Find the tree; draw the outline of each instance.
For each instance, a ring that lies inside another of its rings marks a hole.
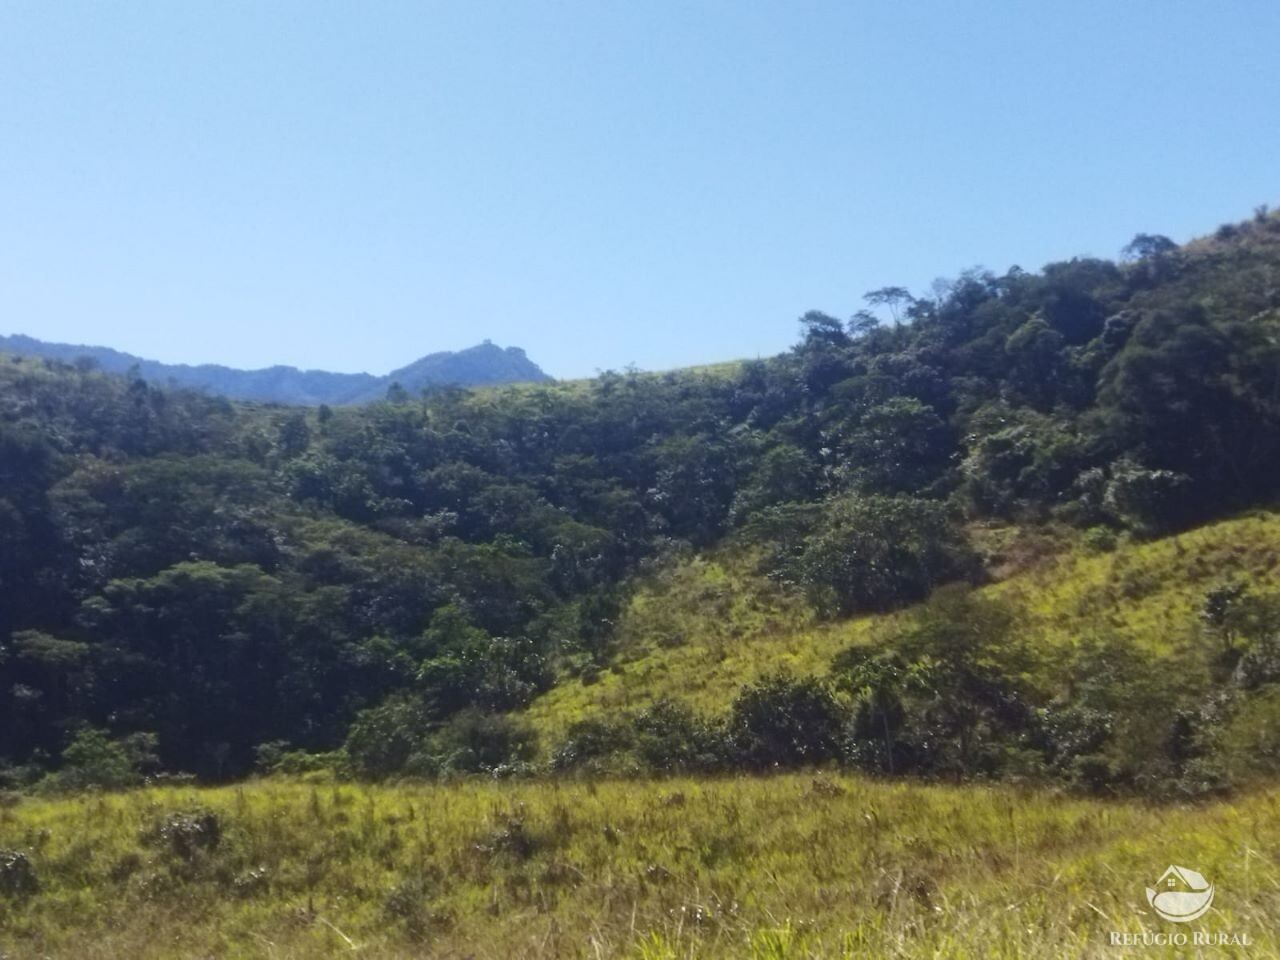
[[[895,697],[902,706],[917,764],[962,774],[997,767],[999,748],[1029,728],[1032,704],[1040,696],[1022,680],[1033,670],[1032,650],[1014,633],[1011,609],[958,586],[946,588],[910,620],[904,630],[890,641],[888,657],[901,658],[868,667],[853,660],[849,683],[871,680],[888,688],[878,694],[890,704]]]
[[[285,459],[296,457],[305,452],[310,445],[311,433],[305,414],[297,412],[286,417],[281,423],[279,428],[277,444],[281,454]]]
[[[806,312],[800,319],[804,332],[805,343],[813,345],[842,346],[848,344],[848,337],[840,320],[819,311],[814,310]]]
[[[837,471],[848,485],[863,492],[885,493],[922,491],[938,480],[947,467],[953,448],[951,435],[933,408],[914,398],[895,397],[867,409],[839,443],[840,464]]]
[[[1131,261],[1159,257],[1171,253],[1177,249],[1177,244],[1168,238],[1162,235],[1139,233],[1122,249],[1122,256],[1126,259]]]
[[[106,730],[85,726],[76,733],[62,754],[62,768],[58,773],[47,779],[44,785],[47,789],[74,790],[92,787],[119,789],[135,785],[141,782],[143,771],[156,765],[156,739],[153,734],[139,733],[120,739],[112,739]]]
[[[933,586],[971,573],[975,568],[974,555],[941,504],[900,496],[891,497],[852,495],[830,502],[820,523],[797,557],[784,563],[784,571],[800,580],[817,610],[825,616],[845,616],[859,612],[889,610],[926,597]]]
[[[831,689],[821,680],[810,678],[795,679],[785,674],[775,674],[757,681],[738,695],[731,708],[730,735],[741,758],[757,767],[795,766],[820,763],[838,758],[846,715]]]
[[[854,734],[856,739],[882,744],[882,751],[878,749],[872,752],[875,764],[894,774],[898,731],[905,718],[904,697],[917,668],[905,662],[895,653],[872,652],[859,648],[852,648],[837,657],[832,666],[838,687],[850,694],[858,705]]]
[[[862,299],[873,307],[887,307],[890,311],[895,326],[899,324],[901,319],[900,312],[903,308],[912,304],[914,299],[906,288],[898,286],[887,286],[867,292]]]
[[[1200,618],[1211,630],[1217,633],[1224,647],[1224,652],[1231,652],[1234,644],[1233,615],[1244,597],[1247,589],[1244,584],[1235,582],[1221,584],[1207,592],[1201,607]]]

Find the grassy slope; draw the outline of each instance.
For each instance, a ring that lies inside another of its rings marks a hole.
[[[634,596],[619,625],[619,662],[592,682],[569,681],[545,694],[528,709],[528,716],[547,742],[554,743],[573,720],[613,710],[641,707],[664,695],[709,713],[723,709],[743,684],[779,667],[802,673],[823,673],[836,653],[850,645],[873,642],[880,631],[891,631],[902,616],[864,617],[830,625],[813,624],[800,601],[756,573],[749,557],[726,554],[689,560],[652,578]],[[1157,652],[1197,630],[1196,613],[1207,590],[1226,580],[1241,580],[1258,592],[1280,591],[1280,513],[1255,512],[1154,542],[1121,546],[1107,554],[1074,548],[984,589],[1017,605],[1019,626],[1043,650],[1105,633]],[[1001,531],[987,531],[986,540],[999,540]]]
[[[794,958],[807,957],[1086,957],[1119,955],[1107,945],[1109,930],[1174,932],[1147,909],[1143,891],[1171,861],[1197,869],[1218,885],[1213,911],[1187,929],[1247,932],[1258,947],[1201,955],[1280,956],[1273,933],[1280,902],[1280,796],[1274,790],[1198,807],[1104,803],[1006,787],[949,787],[798,774],[773,778],[584,783],[531,782],[375,787],[272,781],[218,789],[155,788],[119,795],[28,801],[0,812],[0,847],[28,850],[42,890],[24,902],[0,897],[0,955],[88,960],[173,958],[458,957]],[[189,858],[144,836],[165,815],[198,807],[215,811],[223,826],[220,845]],[[1157,948],[1139,948],[1143,956],[1174,955]]]

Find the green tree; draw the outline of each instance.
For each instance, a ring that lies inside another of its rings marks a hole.
[[[786,563],[784,571],[796,577],[807,591],[817,611],[827,616],[845,616],[858,612],[889,610],[925,598],[934,586],[974,572],[975,556],[941,504],[900,496],[892,497],[851,495],[830,502],[817,529],[794,559]]]

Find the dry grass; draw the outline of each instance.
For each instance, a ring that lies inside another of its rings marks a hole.
[[[28,899],[0,898],[0,953],[13,958],[281,958],[354,957],[583,958],[1034,957],[1113,957],[1109,932],[1178,932],[1149,912],[1143,890],[1171,861],[1198,869],[1218,885],[1214,908],[1192,930],[1246,932],[1256,947],[1223,951],[1221,956],[1280,956],[1273,933],[1280,906],[1280,792],[1266,791],[1202,806],[1156,806],[1087,800],[1011,787],[908,785],[826,774],[799,774],[769,778],[586,782],[466,783],[377,787],[275,780],[218,789],[155,788],[125,794],[25,801],[0,813],[0,847],[27,851],[42,888]],[[155,830],[176,812],[198,809],[215,813],[222,830],[216,846],[178,843]],[[1133,955],[1175,955],[1159,948],[1135,948]]]

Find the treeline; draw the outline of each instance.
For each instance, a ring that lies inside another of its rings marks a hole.
[[[1279,217],[1263,213],[1182,249],[1159,237],[1139,236],[1121,262],[1077,258],[1034,273],[973,271],[923,297],[885,287],[849,320],[809,312],[797,347],[779,357],[706,373],[606,373],[586,383],[394,396],[369,408],[308,410],[231,403],[51,362],[9,357],[0,364],[0,747],[10,782],[28,782],[100,747],[128,766],[227,777],[245,773],[263,758],[329,751],[364,739],[397,743],[403,765],[419,749],[419,731],[476,745],[498,736],[492,715],[520,706],[555,682],[609,662],[612,627],[631,576],[675,553],[736,537],[760,544],[769,573],[801,587],[825,617],[892,608],[925,598],[938,584],[983,574],[962,530],[965,518],[1056,519],[1088,529],[1158,534],[1273,497],[1280,460]]]

